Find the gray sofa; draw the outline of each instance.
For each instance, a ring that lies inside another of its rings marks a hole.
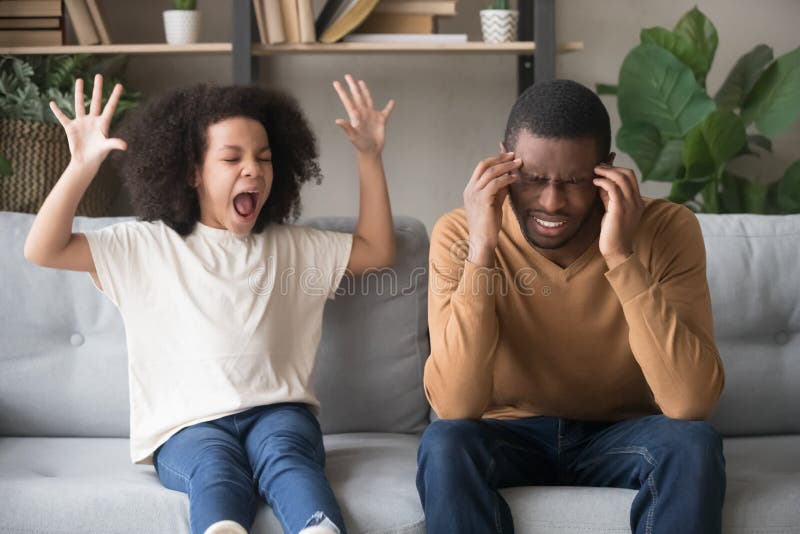
[[[125,336],[116,308],[94,289],[87,275],[39,268],[26,263],[21,252],[33,216],[0,212],[0,479],[0,533],[187,533],[186,495],[162,488],[151,466],[132,466],[128,454],[128,405]],[[708,251],[708,264],[719,347],[726,364],[727,387],[712,423],[725,435],[728,487],[724,516],[725,533],[800,533],[800,274],[800,217],[700,216]],[[354,281],[326,310],[315,385],[323,405],[322,422],[328,456],[327,472],[341,503],[350,533],[424,533],[424,519],[415,488],[416,448],[430,414],[421,386],[423,363],[428,353],[426,314],[427,232],[417,220],[399,217],[396,224],[400,263],[396,271]],[[628,513],[634,491],[618,489],[550,487],[505,489],[519,533],[615,533],[628,531]],[[268,507],[261,507],[253,533],[278,533],[281,529]],[[329,218],[312,221],[318,227],[351,230],[353,219]],[[96,228],[122,219],[77,219],[76,230]]]

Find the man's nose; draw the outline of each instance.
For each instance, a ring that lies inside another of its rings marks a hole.
[[[543,209],[549,213],[557,213],[565,204],[565,196],[564,192],[560,186],[551,180],[543,188],[539,196],[539,202]]]

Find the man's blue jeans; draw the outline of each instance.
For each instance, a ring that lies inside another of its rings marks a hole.
[[[466,533],[512,533],[514,529],[510,509],[499,493],[498,488],[533,485],[568,485],[627,488],[638,490],[630,514],[631,530],[637,534],[663,533],[712,534],[721,533],[721,514],[726,484],[722,440],[709,424],[701,421],[681,421],[658,415],[614,423],[584,422],[550,417],[535,417],[512,420],[440,420],[432,423],[424,433],[418,454],[417,486],[425,513],[427,534]]]
[[[249,530],[254,520],[259,494],[271,506],[286,533],[296,533],[305,527],[322,523],[345,532],[344,524],[340,510],[324,473],[325,453],[319,423],[305,404],[277,404],[254,408],[241,413],[187,427],[173,436],[155,452],[154,464],[162,484],[167,488],[188,493],[190,526],[192,534],[202,534],[211,524],[224,520],[233,520]]]

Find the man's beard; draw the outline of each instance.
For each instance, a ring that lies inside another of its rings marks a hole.
[[[543,243],[535,238],[528,230],[527,223],[527,217],[518,209],[516,200],[510,191],[509,196],[512,208],[523,235],[528,243],[536,248],[544,250],[553,250],[561,248],[567,244],[584,229],[598,210],[602,211],[604,209],[602,201],[599,194],[598,194],[592,207],[587,213],[573,232],[565,236],[555,243]]]

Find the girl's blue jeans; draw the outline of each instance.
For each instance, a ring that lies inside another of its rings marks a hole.
[[[187,427],[174,435],[155,452],[154,464],[162,484],[167,488],[187,493],[189,498],[189,520],[192,534],[202,534],[210,525],[223,520],[233,520],[249,530],[253,523],[260,496],[270,505],[286,533],[293,534],[308,526],[324,524],[344,534],[345,528],[341,512],[324,473],[325,453],[319,423],[305,404],[286,403],[253,408],[240,413]]]

